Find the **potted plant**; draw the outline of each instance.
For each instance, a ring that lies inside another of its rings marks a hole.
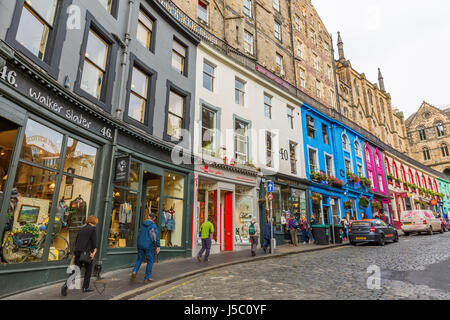
[[[311,195],[311,199],[313,203],[320,203],[320,202],[322,199],[322,197],[320,193],[312,192]]]
[[[322,182],[327,180],[327,177],[325,173],[321,172],[313,172],[309,175],[311,176],[311,180],[316,181],[314,182],[322,183]]]
[[[344,182],[342,180],[335,178],[337,177],[330,176],[329,178],[328,176],[327,182],[328,180],[328,184],[332,185],[334,187],[342,187],[344,186]]]
[[[346,201],[343,203],[344,209],[349,210],[351,210],[353,206],[352,201],[348,200],[349,201]]]
[[[369,205],[369,199],[367,197],[363,196],[359,199],[359,206],[362,208],[367,208]]]

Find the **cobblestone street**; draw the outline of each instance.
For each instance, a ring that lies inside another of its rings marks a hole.
[[[365,244],[354,247],[349,246],[274,259],[237,265],[216,270],[163,287],[136,297],[137,300],[194,300],[207,299],[240,300],[266,299],[279,300],[330,299],[450,299],[450,232],[442,234],[436,234],[432,237],[425,235],[402,237],[399,243],[390,243],[383,247]],[[381,285],[379,290],[370,290],[367,285],[368,279],[374,272],[367,273],[368,267],[373,265],[378,266],[381,272]]]

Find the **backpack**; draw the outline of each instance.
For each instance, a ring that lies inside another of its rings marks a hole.
[[[251,223],[253,224],[250,224],[249,229],[249,235],[255,235],[256,233],[255,223]]]
[[[298,219],[293,219],[293,223],[292,221],[293,227],[294,229],[298,229],[300,226],[297,220]]]

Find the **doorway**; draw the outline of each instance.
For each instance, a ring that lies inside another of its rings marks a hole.
[[[233,251],[233,196],[233,192],[229,191],[221,191],[223,202],[223,207],[221,203],[221,207],[223,208],[224,230],[224,251]]]
[[[141,223],[149,218],[149,214],[152,213],[156,215],[155,222],[157,225],[161,224],[161,235],[160,233],[161,246],[165,243],[167,238],[167,234],[164,234],[164,226],[160,223],[162,218],[159,212],[164,213],[164,211],[161,212],[160,206],[160,202],[162,183],[162,175],[156,174],[152,172],[149,168],[145,168],[143,176],[142,191],[141,216]]]

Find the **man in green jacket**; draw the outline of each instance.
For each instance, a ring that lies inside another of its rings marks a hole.
[[[206,251],[204,262],[205,260],[205,262],[209,261],[209,257],[211,245],[211,236],[214,232],[214,227],[212,223],[213,219],[210,215],[207,221],[206,221],[201,225],[200,230],[200,234],[202,242],[202,247],[197,256],[197,260],[201,262],[201,258],[204,252]]]

